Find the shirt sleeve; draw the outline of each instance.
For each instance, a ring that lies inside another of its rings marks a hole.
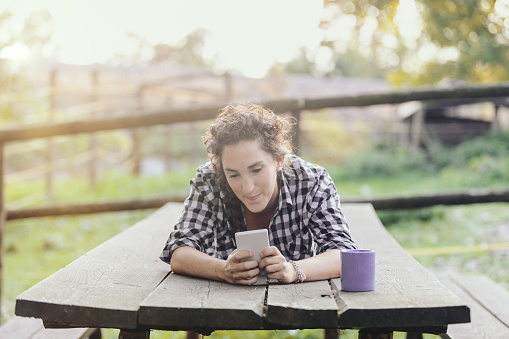
[[[342,211],[340,207],[340,199],[335,185],[332,179],[325,169],[318,178],[308,197],[309,226],[317,244],[316,255],[331,249],[353,249],[357,248],[355,243],[350,234],[349,228]]]
[[[215,188],[210,178],[207,178],[199,169],[195,179],[191,180],[191,185],[190,194],[184,203],[184,208],[181,217],[174,230],[170,235],[168,240],[159,258],[165,262],[170,263],[172,254],[177,248],[184,246],[190,246],[202,252],[207,253],[213,251],[214,239],[214,226],[216,222],[217,214],[217,202],[219,199],[219,193]]]

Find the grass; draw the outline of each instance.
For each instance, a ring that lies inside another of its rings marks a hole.
[[[487,246],[509,243],[509,204],[498,203],[460,206],[437,206],[420,210],[382,211],[378,213],[382,221],[396,240],[420,262],[429,269],[444,270],[453,269],[470,272],[482,272],[509,290],[509,246]],[[137,211],[66,217],[53,217],[8,221],[5,228],[4,245],[4,279],[2,291],[2,320],[6,320],[14,315],[14,305],[16,296],[39,281],[45,278],[116,234],[153,212],[153,210]],[[325,164],[334,179],[342,197],[431,192],[472,188],[492,188],[509,187],[509,177],[501,170],[508,160],[499,162],[481,157],[474,158],[458,167],[450,165],[432,169],[408,166],[400,159],[399,165],[405,169],[393,174],[397,167],[392,166],[379,170],[391,161],[388,155],[386,159],[378,158],[369,169],[346,164],[341,167]],[[151,196],[161,194],[187,194],[189,179],[194,176],[195,164],[176,172],[153,176],[132,177],[127,173],[116,170],[109,170],[101,173],[96,187],[92,189],[85,178],[66,179],[62,178],[56,181],[53,199],[48,203],[75,203]],[[47,204],[44,185],[41,181],[7,186],[6,195],[9,208]],[[323,330],[304,330],[300,331],[259,331],[255,332],[219,331],[213,333],[210,338],[323,338]],[[154,331],[150,338],[185,338],[184,332],[166,332]],[[104,338],[114,338],[118,336],[118,330],[104,330]],[[356,338],[356,331],[343,331],[342,338]],[[404,338],[403,334],[396,333],[395,338]],[[31,196],[29,202],[21,198]],[[161,239],[161,247],[166,239]]]
[[[442,254],[437,250],[454,246],[468,246],[498,242],[509,242],[509,204],[481,204],[449,207],[442,206],[410,211],[380,211],[379,216],[397,241],[409,251],[427,248],[437,249],[436,253],[415,256],[424,266],[434,269],[455,269],[463,271],[482,272],[509,289],[509,250],[479,251]],[[153,210],[66,217],[52,217],[9,221],[6,226],[5,240],[4,279],[2,310],[3,318],[7,319],[14,315],[15,297],[31,286],[60,269],[106,240],[153,212]],[[96,199],[110,199],[167,193],[167,190],[188,190],[188,180],[193,170],[187,170],[173,175],[132,178],[109,172],[102,174],[96,192],[80,181],[59,181],[55,194],[55,201],[90,201]],[[337,184],[342,196],[350,196],[362,194],[380,194],[431,191],[448,188],[445,183],[433,177],[416,172],[390,180],[378,177],[362,180],[343,181],[336,177]],[[322,330],[300,331],[256,331],[256,338],[322,338]],[[217,331],[210,338],[248,338],[252,333],[233,331]],[[185,333],[153,331],[151,338],[183,338]],[[104,338],[115,338],[119,333],[114,330],[104,330]],[[344,331],[343,338],[355,337],[355,331]],[[33,192],[41,188],[42,184],[34,184]],[[9,186],[7,190],[16,190]],[[28,186],[21,189],[28,191]],[[161,239],[161,246],[166,239]]]
[[[434,270],[455,270],[474,273],[481,273],[486,275],[509,290],[509,203],[491,203],[448,207],[438,206],[417,211],[377,212],[381,219],[395,239],[424,266]]]

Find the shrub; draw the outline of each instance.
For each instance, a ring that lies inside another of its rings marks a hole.
[[[454,149],[452,150],[450,159],[449,166],[460,167],[467,166],[477,159],[480,158],[484,158],[488,157],[492,159],[496,159],[509,158],[509,131],[499,131],[490,133],[486,136],[472,139],[463,142]]]
[[[361,151],[348,159],[342,167],[341,175],[348,178],[383,177],[402,175],[411,171],[436,172],[441,174],[458,171],[467,172],[476,178],[474,179],[483,183],[489,183],[499,180],[505,181],[509,180],[509,135],[509,131],[492,132],[486,136],[465,141],[455,148],[447,148],[436,142],[432,142],[426,151],[420,150],[413,150],[409,148],[380,146]]]
[[[429,164],[423,151],[416,151],[406,148],[401,148],[378,147],[373,149],[369,149],[356,154],[347,161],[342,167],[342,172],[344,176],[361,178],[366,177],[378,176],[383,177],[388,177],[406,173],[409,171],[422,170],[428,170],[432,169]]]

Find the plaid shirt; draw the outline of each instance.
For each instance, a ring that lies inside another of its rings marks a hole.
[[[269,241],[272,246],[276,246],[286,259],[297,260],[304,259],[331,249],[352,249],[357,247],[350,235],[348,226],[341,210],[339,196],[332,179],[324,168],[307,162],[296,156],[291,156],[291,165],[286,167],[281,178],[281,184],[279,192],[279,203],[269,227]],[[184,209],[180,220],[171,234],[160,256],[161,260],[169,263],[174,250],[182,246],[189,246],[215,257],[225,259],[236,248],[223,201],[223,194],[217,185],[214,173],[208,162],[197,169],[196,178],[191,181],[191,192],[184,204]]]

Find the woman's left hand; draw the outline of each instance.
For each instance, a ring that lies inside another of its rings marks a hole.
[[[262,251],[260,255],[262,259],[259,263],[259,268],[265,271],[268,278],[273,279],[277,279],[281,283],[291,283],[296,280],[297,274],[292,264],[287,262],[285,258],[276,247],[272,246]]]

